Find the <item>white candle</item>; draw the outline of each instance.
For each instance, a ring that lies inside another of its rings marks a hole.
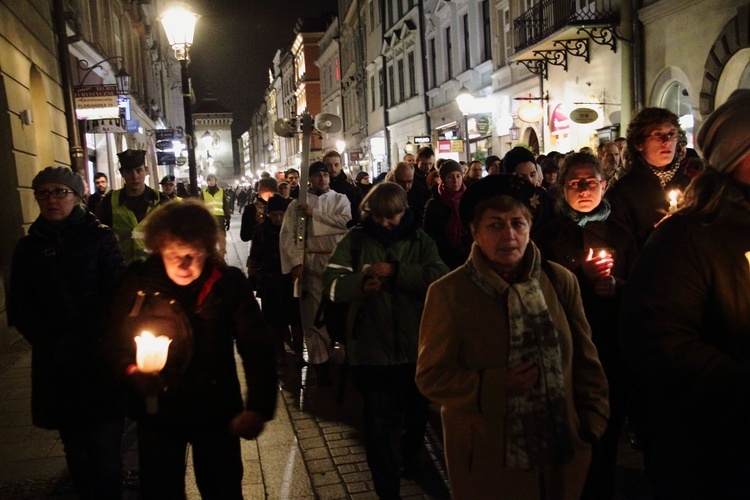
[[[745,256],[747,260],[749,265],[750,265],[750,251],[746,252],[745,251]]]
[[[135,341],[137,346],[136,357],[136,364],[140,372],[147,373],[159,373],[164,367],[167,360],[169,344],[173,340],[166,336],[155,336],[151,333],[147,331],[143,331],[140,335],[135,337]]]
[[[673,213],[677,211],[677,207],[678,191],[676,190],[671,190],[669,193],[669,213]]]

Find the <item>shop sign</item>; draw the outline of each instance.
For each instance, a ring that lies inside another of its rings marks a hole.
[[[451,147],[450,151],[453,152],[463,152],[464,150],[464,141],[462,140],[454,140],[450,142]]]
[[[431,137],[429,136],[415,136],[413,142],[420,145],[431,144]]]
[[[137,133],[139,129],[140,125],[139,120],[126,120],[127,126],[127,132],[130,133]]]
[[[162,165],[175,165],[176,163],[175,152],[168,152],[156,151],[157,159],[157,164]]]
[[[581,107],[573,110],[570,114],[570,118],[573,122],[581,124],[588,124],[596,121],[599,117],[598,112],[590,108]]]
[[[476,120],[476,129],[479,134],[483,136],[487,135],[489,131],[491,123],[488,117],[484,116]]]
[[[356,152],[353,152],[349,153],[349,160],[352,161],[359,161],[361,158],[361,154]]]
[[[554,108],[551,119],[550,131],[553,133],[559,133],[563,131],[567,131],[570,127],[570,119],[565,110],[564,105],[561,103]]]
[[[527,102],[519,107],[517,114],[518,114],[519,119],[527,123],[536,123],[542,120],[544,116],[544,111],[543,107],[539,104],[535,102]]]
[[[181,166],[182,166],[186,165],[188,161],[186,157],[181,157],[183,156],[176,158],[176,165]]]
[[[74,93],[77,118],[81,120],[89,119],[110,118],[118,118],[120,115],[118,104],[117,85],[98,85],[96,86],[79,86],[74,88]]]
[[[452,150],[452,142],[454,142],[455,141],[445,140],[442,140],[438,141],[438,152],[441,153],[450,153]]]
[[[156,141],[167,140],[171,142],[174,138],[175,134],[174,133],[174,129],[156,129],[155,132]]]

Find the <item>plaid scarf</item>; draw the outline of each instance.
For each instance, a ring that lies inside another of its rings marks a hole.
[[[526,252],[533,252],[530,274],[509,286],[505,295],[483,280],[473,261],[476,257],[473,251],[464,268],[470,279],[501,304],[506,294],[509,314],[509,347],[508,366],[514,366],[530,360],[534,361],[540,371],[539,382],[527,393],[520,396],[508,396],[505,439],[505,466],[511,469],[530,470],[569,462],[573,457],[572,439],[564,383],[559,337],[551,318],[540,286],[541,258],[539,251],[531,242]]]

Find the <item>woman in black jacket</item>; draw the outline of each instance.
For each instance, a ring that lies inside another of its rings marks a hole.
[[[243,273],[222,263],[216,251],[217,221],[199,200],[165,204],[150,215],[145,230],[146,245],[154,253],[145,263],[130,268],[118,293],[118,300],[111,312],[111,334],[104,349],[104,355],[115,376],[134,390],[134,415],[138,421],[140,479],[143,498],[179,498],[184,495],[185,455],[188,442],[192,445],[197,486],[204,498],[242,498],[241,480],[243,471],[239,438],[254,439],[274,415],[277,390],[273,342]],[[166,364],[158,375],[144,373],[137,363],[135,338],[144,331],[171,338]],[[247,387],[247,401],[243,404],[234,354],[235,345],[242,359]]]
[[[82,178],[65,167],[48,167],[37,175],[31,184],[41,212],[25,237],[19,241],[13,256],[8,304],[9,320],[32,345],[32,416],[34,425],[47,429],[58,429],[63,443],[67,462],[76,491],[81,498],[120,498],[122,483],[120,444],[125,413],[122,394],[106,383],[97,363],[96,349],[103,332],[102,326],[107,304],[124,269],[123,257],[114,234],[81,205],[84,189]]]
[[[547,223],[533,238],[545,258],[564,266],[578,277],[585,314],[592,330],[592,338],[609,383],[610,410],[611,414],[608,428],[601,440],[602,461],[600,472],[593,469],[585,491],[585,498],[611,498],[613,494],[618,442],[624,423],[631,390],[631,377],[626,368],[618,344],[618,315],[626,279],[634,261],[636,251],[634,239],[628,230],[609,218],[610,204],[601,197],[606,187],[602,167],[597,158],[587,153],[575,153],[565,157],[559,177],[561,198],[558,202],[558,215]]]

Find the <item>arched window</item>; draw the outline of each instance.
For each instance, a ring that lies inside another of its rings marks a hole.
[[[670,110],[678,116],[681,126],[687,135],[688,147],[693,147],[695,118],[693,114],[691,101],[686,87],[677,81],[672,81],[664,91],[660,103],[660,107]]]

